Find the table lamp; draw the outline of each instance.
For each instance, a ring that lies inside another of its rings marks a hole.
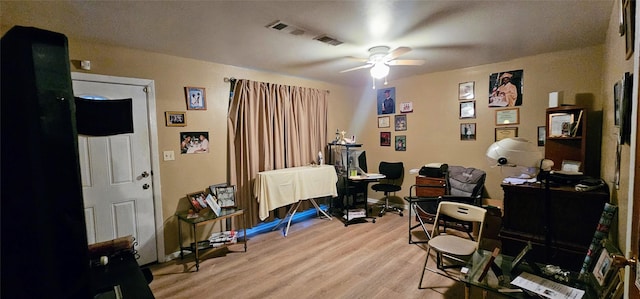
[[[524,138],[517,137],[513,138],[506,138],[491,144],[487,150],[486,155],[488,161],[492,167],[501,166],[501,171],[506,177],[527,179],[536,177],[538,171],[540,166],[540,162],[542,158],[542,154],[538,149],[536,145]]]

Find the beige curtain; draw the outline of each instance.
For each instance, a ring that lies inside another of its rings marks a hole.
[[[316,160],[319,151],[324,152],[324,145],[327,140],[327,125],[328,91],[245,80],[238,80],[235,85],[233,98],[230,103],[228,119],[228,137],[229,177],[230,183],[237,186],[237,204],[244,209],[251,227],[259,222],[257,201],[253,194],[253,182],[258,172],[262,171],[307,165]],[[285,215],[286,209],[280,209],[280,218]],[[272,220],[272,214],[267,221]]]

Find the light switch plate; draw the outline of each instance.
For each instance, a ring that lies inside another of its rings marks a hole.
[[[168,161],[175,160],[174,151],[164,151],[163,154],[164,161]]]

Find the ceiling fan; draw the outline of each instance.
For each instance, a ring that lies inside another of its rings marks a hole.
[[[371,68],[370,72],[373,78],[378,79],[386,77],[389,71],[389,66],[402,65],[415,65],[415,66],[424,64],[425,60],[397,60],[396,58],[412,50],[408,47],[399,47],[390,51],[389,46],[377,46],[369,49],[369,56],[368,60],[364,60],[367,64],[341,71],[339,73],[343,73],[360,69]]]

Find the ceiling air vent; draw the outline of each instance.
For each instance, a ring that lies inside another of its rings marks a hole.
[[[267,25],[266,27],[277,30],[282,30],[290,26],[278,20],[272,23]]]
[[[337,46],[343,43],[343,42],[336,39],[328,36],[326,35],[315,36],[314,40],[318,40],[319,41],[330,45]]]

